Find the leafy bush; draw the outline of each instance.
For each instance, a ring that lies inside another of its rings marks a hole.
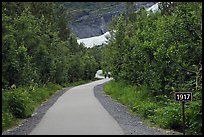
[[[146,101],[140,101],[136,102],[132,108],[133,112],[139,113],[141,115],[145,118],[149,117],[153,115],[155,115],[155,109],[159,108],[158,107],[156,103],[154,103]]]
[[[9,95],[8,102],[9,110],[15,117],[20,118],[25,118],[31,116],[34,110],[33,102],[28,92],[22,89],[19,89],[14,91]]]
[[[15,117],[8,111],[4,111],[6,110],[2,111],[2,131],[6,130],[8,128],[12,126],[10,125],[13,125]]]
[[[152,116],[147,117],[153,122],[157,124],[161,127],[164,128],[180,130],[181,124],[182,124],[181,117],[182,119],[181,114],[181,107],[179,103],[170,103],[169,101],[169,105],[165,107],[159,107],[154,110],[154,113],[156,113]]]
[[[202,34],[202,27],[200,27],[202,6],[200,2],[194,2],[190,3],[173,3],[171,14],[164,15],[163,13],[159,12],[154,13],[145,11],[145,9],[141,9],[136,13],[132,13],[137,17],[132,20],[127,21],[127,17],[123,16],[123,15],[113,18],[109,31],[113,33],[114,38],[109,40],[108,45],[104,49],[104,54],[102,54],[103,63],[104,67],[109,67],[113,76],[117,80],[124,80],[135,85],[142,85],[147,84],[148,86],[155,95],[160,95],[164,93],[168,96],[172,91],[172,87],[176,91],[192,91],[197,90],[199,86],[202,86]],[[166,3],[159,3],[162,5]]]
[[[44,101],[49,97],[54,94],[57,90],[62,89],[62,86],[55,84],[48,82],[50,83],[48,83],[43,87],[37,88],[34,90],[30,92],[29,93],[32,98],[34,104],[39,105],[39,103],[40,103]]]
[[[188,130],[187,131],[188,134],[199,134],[203,132],[201,130],[202,124],[200,120],[202,119],[202,107],[201,103],[202,105],[202,100],[198,100],[200,101],[194,101],[186,103],[185,108],[186,122],[186,126]]]
[[[3,2],[2,5],[2,40],[3,38],[2,47],[2,88],[7,89],[14,84],[18,87],[21,86],[30,86],[31,83],[46,84],[49,82],[60,84],[70,82],[75,82],[81,80],[89,80],[93,79],[98,67],[100,59],[100,54],[96,56],[94,52],[89,49],[85,48],[82,44],[78,44],[76,36],[67,27],[67,21],[70,17],[61,3],[46,3],[42,2],[38,3],[11,3]]]
[[[200,134],[202,125],[202,109],[201,105],[202,95],[202,29],[201,21],[202,17],[202,3],[198,2],[186,2],[164,3],[162,2],[158,4],[162,7],[161,12],[148,12],[143,8],[129,15],[123,15],[113,18],[109,30],[113,34],[113,38],[109,40],[108,45],[104,47],[102,57],[103,67],[109,67],[114,79],[120,81],[125,81],[132,84],[132,86],[137,86],[140,88],[147,84],[147,90],[138,89],[135,93],[136,101],[132,100],[132,91],[128,91],[124,92],[126,85],[122,85],[119,82],[117,88],[112,95],[121,95],[116,98],[123,103],[133,107],[132,109],[145,117],[150,117],[151,120],[166,128],[170,128],[179,129],[181,124],[180,115],[177,109],[181,107],[172,102],[173,93],[178,91],[182,92],[191,91],[193,94],[193,101],[187,106],[193,109],[192,110],[188,110],[186,116],[188,118],[186,122],[187,130],[189,134]],[[158,104],[158,109],[152,104],[150,102]],[[163,6],[167,4],[169,6]]]
[[[38,104],[39,103],[45,100],[49,95],[49,93],[46,88],[37,88],[37,89],[31,92],[30,93],[32,97],[32,100],[36,103]]]
[[[129,85],[125,82],[117,81],[111,81],[104,86],[104,91],[108,94],[114,99],[123,104],[126,105],[131,112],[135,113],[140,116],[148,119],[156,125],[157,125],[162,128],[169,129],[173,129],[178,131],[182,131],[182,110],[181,103],[179,102],[175,102],[172,98],[165,95],[159,95],[155,97],[151,94],[150,90],[148,89],[146,85],[145,85],[138,87],[133,86]],[[199,100],[195,101],[189,102],[185,104],[186,128],[186,133],[189,134],[201,134],[201,129],[202,125],[201,121],[202,117],[201,100]]]

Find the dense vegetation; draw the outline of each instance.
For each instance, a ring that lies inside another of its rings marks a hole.
[[[94,11],[98,13],[99,14],[101,14],[101,12],[106,11],[106,12],[112,10],[110,9],[120,4],[119,2],[96,2],[98,3],[94,2],[63,2],[65,8],[69,9],[69,10],[78,12],[81,11]]]
[[[178,104],[174,103],[174,92],[184,92],[189,91],[193,93],[193,101],[188,103],[188,111],[186,125],[188,129],[188,134],[201,134],[202,118],[202,66],[202,3],[196,2],[178,2],[172,3],[168,2],[160,3],[160,12],[153,13],[145,11],[144,7],[135,13],[127,9],[124,15],[114,18],[110,27],[113,38],[110,38],[109,43],[103,50],[102,64],[105,69],[110,69],[113,76],[120,87],[120,89],[128,88],[127,83],[137,88],[137,91],[144,91],[143,102],[138,103],[136,97],[137,93],[132,89],[134,91],[126,90],[114,90],[115,94],[120,94],[115,98],[126,99],[127,106],[130,106],[133,111],[141,113],[146,113],[145,116],[149,118],[154,122],[160,125],[164,128],[171,128],[179,130],[181,123],[180,114],[177,114]],[[164,105],[157,105],[146,102],[149,97],[145,95],[146,93],[151,96],[149,101],[158,99],[155,101]],[[125,81],[126,84],[121,85],[119,81]],[[117,84],[110,86],[116,89]],[[169,103],[168,108],[164,103]],[[131,8],[130,4],[127,8]],[[110,93],[114,91],[106,91]],[[145,108],[145,112],[141,110]]]
[[[23,3],[13,2],[2,2],[2,131],[18,123],[19,119],[31,116],[37,106],[55,92],[70,83],[77,82],[83,80],[89,80],[93,78],[98,67],[102,64],[103,70],[110,70],[115,80],[105,87],[105,91],[116,99],[128,106],[130,110],[148,119],[163,128],[171,128],[181,131],[181,127],[182,121],[181,116],[180,103],[175,102],[173,97],[175,92],[180,91],[191,91],[193,94],[193,101],[186,103],[186,126],[188,134],[201,134],[202,118],[202,58],[202,3],[194,2],[171,3],[165,2],[160,4],[161,11],[156,13],[148,12],[141,8],[136,14],[132,10],[130,2],[126,7],[125,14],[114,18],[110,27],[110,31],[114,37],[109,40],[109,44],[104,47],[96,47],[91,49],[87,49],[77,43],[76,38],[67,27],[70,16],[60,3],[44,2],[27,2]],[[83,9],[87,3],[81,5]],[[95,7],[89,3],[91,9]],[[101,63],[101,53],[103,61]]]
[[[77,81],[81,79],[84,80],[89,79],[94,77],[93,71],[96,71],[98,67],[94,57],[87,52],[83,45],[79,45],[74,35],[70,31],[67,27],[68,16],[66,12],[61,5],[50,3],[34,3],[2,3],[2,42],[2,87],[5,88],[9,87],[14,84],[17,86],[30,84],[34,83],[43,84],[50,82],[61,84],[67,82],[72,82]],[[87,74],[86,70],[87,67],[91,67],[89,70],[93,73]],[[88,61],[87,58],[91,58]]]
[[[61,4],[49,2],[2,2],[2,91],[3,101],[2,118],[3,120],[2,125],[4,130],[9,127],[14,119],[19,118],[24,118],[30,116],[35,108],[33,106],[37,101],[41,102],[58,89],[63,87],[61,85],[65,86],[69,83],[81,81],[92,80],[94,77],[99,65],[90,49],[86,49],[83,45],[79,45],[74,34],[70,32],[69,28],[67,28],[69,19],[69,14]],[[50,84],[52,87],[48,88]]]

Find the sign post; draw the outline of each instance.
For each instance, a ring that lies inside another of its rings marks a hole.
[[[185,101],[182,101],[182,109],[183,121],[183,135],[185,135],[185,111],[184,113],[185,105]]]
[[[185,102],[188,101],[192,101],[192,92],[176,92],[175,95],[175,101],[183,102],[182,103],[182,109],[183,123],[183,135],[185,135]]]

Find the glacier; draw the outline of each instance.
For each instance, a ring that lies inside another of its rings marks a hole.
[[[107,41],[107,37],[110,37],[110,32],[108,31],[102,35],[98,36],[91,37],[89,38],[77,39],[78,44],[83,43],[85,47],[90,48],[91,48],[98,45],[107,44],[108,40]],[[158,6],[159,2],[146,9],[146,11],[150,11],[155,12],[159,10]]]

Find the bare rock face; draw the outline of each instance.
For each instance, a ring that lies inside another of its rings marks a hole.
[[[79,8],[74,10],[72,9],[74,12],[72,19],[69,24],[69,27],[71,30],[79,39],[102,35],[108,31],[108,26],[110,23],[112,19],[112,17],[120,15],[124,11],[125,7],[125,2],[91,2],[93,3],[90,2],[88,6],[87,2],[86,5],[82,8],[84,9],[79,9]],[[147,8],[151,6],[157,2],[134,2],[134,9],[135,11],[139,9],[139,8],[143,6],[143,7]],[[72,5],[75,4],[80,4],[77,2],[73,3],[71,3]],[[87,7],[91,7],[92,5],[92,8],[84,8]],[[84,4],[86,3],[81,2],[79,3]]]
[[[108,31],[108,25],[111,21],[113,16],[118,14],[108,13],[108,14],[104,14],[104,15],[100,17],[94,16],[88,16],[88,18],[80,19],[82,20],[72,22],[69,26],[71,30],[75,33],[77,37],[81,39],[82,38],[87,38],[95,36],[98,36],[103,34]]]

